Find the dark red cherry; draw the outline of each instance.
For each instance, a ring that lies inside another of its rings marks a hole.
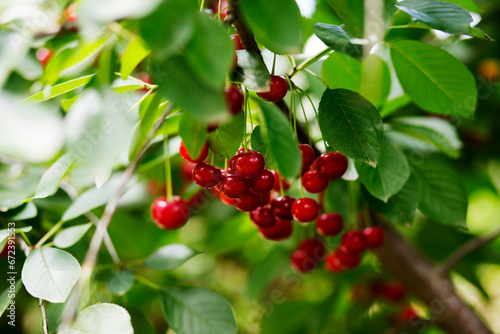
[[[221,170],[218,168],[207,164],[203,162],[199,162],[194,168],[192,174],[193,181],[199,186],[206,189],[212,188],[221,182]]]
[[[359,253],[354,253],[349,250],[345,246],[341,245],[336,251],[335,253],[340,262],[344,267],[352,269],[358,266],[361,260],[361,257]]]
[[[218,129],[219,123],[212,123],[207,125],[207,132],[210,133],[211,133]]]
[[[299,249],[305,252],[314,259],[319,260],[323,258],[326,252],[326,246],[323,240],[319,238],[308,238],[310,239],[306,239],[302,240],[299,246]]]
[[[292,205],[295,201],[295,198],[290,196],[284,196],[282,197],[278,197],[278,198],[271,201],[271,207],[273,210],[275,218],[281,220],[291,220],[293,219],[292,210]]]
[[[406,298],[407,292],[406,287],[401,283],[397,281],[390,281],[392,282],[383,283],[376,286],[372,286],[372,291],[377,294],[378,294],[388,301],[396,303],[401,301]]]
[[[293,217],[296,220],[303,223],[308,222],[314,221],[318,217],[319,211],[319,206],[316,200],[309,198],[300,198],[295,201],[292,205],[291,209]]]
[[[264,193],[266,194],[255,195],[258,197],[259,201],[259,206],[264,206],[268,204],[269,204],[271,197],[270,193]]]
[[[280,179],[281,181],[281,186],[282,186],[284,191],[288,190],[290,188],[290,184],[289,183],[286,179],[281,176],[280,176],[278,172],[274,170],[272,170],[272,172],[275,178],[275,181],[273,189],[276,191],[280,191],[281,190],[280,185]]]
[[[186,202],[181,198],[175,195],[172,200],[173,201],[168,201],[164,198],[159,198],[154,201],[152,205],[151,210],[152,217],[157,226],[163,229],[176,229],[182,227],[187,221],[189,217],[189,208]]]
[[[251,212],[250,214],[250,218],[255,225],[260,228],[269,228],[273,227],[276,222],[276,220],[274,216],[273,211],[270,207],[266,206],[262,207],[259,207]]]
[[[228,107],[229,111],[232,115],[236,115],[242,111],[243,109],[244,100],[244,96],[241,90],[241,89],[234,85],[231,85],[224,88],[224,90],[225,100]]]
[[[344,225],[342,216],[338,213],[325,213],[319,216],[316,222],[316,230],[320,235],[325,236],[334,236],[340,233]]]
[[[194,159],[190,155],[188,151],[183,142],[182,141],[179,148],[179,152],[182,158],[187,161],[191,162],[196,163],[202,162],[208,155],[208,146],[206,143],[203,147],[198,157]]]
[[[338,257],[337,257],[335,252],[329,253],[325,260],[325,266],[326,270],[332,273],[339,273],[343,271],[343,266]]]
[[[329,184],[329,180],[320,175],[320,173],[316,170],[311,170],[313,171],[308,171],[303,174],[302,177],[302,184],[305,190],[306,189],[308,192],[313,193],[318,193],[323,191],[327,188]]]
[[[245,212],[250,212],[258,208],[261,201],[260,200],[259,195],[249,194],[241,198],[238,198],[234,200],[235,206],[238,210]]]
[[[288,89],[288,83],[285,77],[281,76],[271,75],[270,91],[264,92],[256,94],[263,99],[271,102],[275,102],[279,101],[283,99],[287,93]]]
[[[342,236],[341,240],[341,244],[347,248],[350,252],[355,253],[359,253],[363,252],[366,248],[366,241],[364,236],[362,232],[358,231],[348,231]]]
[[[224,193],[228,198],[233,198],[233,199],[245,197],[249,193],[250,189],[250,184],[248,180],[239,177],[233,174],[228,174],[223,176],[220,184],[220,191]]]
[[[340,178],[347,170],[348,166],[348,162],[346,157],[342,153],[338,152],[329,152],[321,155],[315,160],[314,165],[316,170],[324,177],[329,180],[334,180]]]
[[[290,261],[292,267],[296,272],[301,273],[307,273],[313,271],[317,267],[318,261],[314,258],[301,249],[297,249],[291,254]]]
[[[275,178],[273,173],[268,169],[264,169],[257,177],[252,180],[252,191],[256,194],[263,194],[268,193],[273,189],[275,182]]]
[[[287,220],[277,220],[274,226],[270,228],[259,228],[259,233],[263,238],[276,241],[280,241],[288,238],[292,235],[293,227],[292,222]]]
[[[300,154],[301,152],[302,165],[302,169],[301,174],[303,174],[308,171],[310,167],[313,163],[315,159],[315,155],[313,150],[311,146],[306,144],[299,144]]]
[[[244,48],[241,42],[240,36],[236,33],[235,33],[230,36],[230,37],[233,42],[236,51],[237,50],[244,50]]]
[[[264,170],[265,166],[265,161],[263,157],[259,152],[255,151],[239,154],[233,158],[232,167],[232,171],[239,177],[248,179],[252,179],[256,177]]]
[[[223,192],[219,192],[219,196],[222,202],[225,204],[232,206],[234,205],[234,199],[232,199],[226,196]]]
[[[368,227],[363,230],[363,234],[365,238],[367,248],[372,249],[374,249],[379,247],[384,243],[385,235],[384,237],[384,232],[381,228],[377,226],[372,226],[374,227]]]

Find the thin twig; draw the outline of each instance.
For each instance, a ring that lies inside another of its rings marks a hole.
[[[453,253],[441,264],[440,269],[443,273],[447,273],[462,259],[467,255],[477,249],[491,242],[500,237],[500,227],[489,233],[489,234],[472,239],[463,245],[459,248]]]
[[[90,278],[96,262],[97,256],[103,241],[105,234],[100,231],[106,231],[117,208],[120,199],[128,183],[131,178],[148,146],[163,123],[165,119],[173,109],[173,105],[166,109],[161,119],[157,122],[143,145],[138,153],[134,158],[123,174],[122,181],[118,190],[106,205],[104,212],[98,224],[98,227],[92,238],[91,242],[83,263],[80,277],[78,281],[75,289],[62,316],[62,320],[59,327],[60,331],[64,333],[68,331],[75,317],[78,306],[78,302],[84,288]]]
[[[45,308],[44,301],[43,299],[39,299],[39,306],[41,310],[42,314],[42,318],[43,328],[44,334],[49,334],[47,318],[46,310]]]

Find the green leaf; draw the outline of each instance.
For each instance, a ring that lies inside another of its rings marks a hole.
[[[300,333],[304,333],[309,332],[306,325],[311,323],[311,318],[313,318],[316,312],[314,308],[315,304],[304,301],[296,301],[294,302],[288,302],[282,303],[273,306],[273,312],[262,317],[261,328],[260,334],[277,334]],[[289,316],[293,314],[293,317]]]
[[[408,162],[402,151],[395,145],[389,141],[385,141],[382,153],[375,168],[367,164],[360,162],[356,162],[356,168],[360,180],[371,194],[377,198],[387,203],[389,198],[401,190],[407,181],[410,175],[410,170]]]
[[[261,129],[263,137],[268,147],[273,160],[277,163],[279,170],[285,178],[293,178],[297,176],[301,169],[301,161],[300,152],[292,129],[285,115],[273,104],[258,100],[258,102],[262,112],[261,116]]]
[[[73,287],[76,283],[79,277],[81,269],[77,260],[70,254],[62,250],[48,247],[41,247],[33,250],[24,263],[21,275],[23,283],[27,291],[34,297],[43,299],[53,303],[64,303],[69,295]]]
[[[67,153],[62,156],[44,173],[36,190],[36,192],[33,198],[44,198],[49,196],[55,192],[59,184],[62,180],[73,167],[74,159],[70,154]]]
[[[192,69],[183,56],[173,56],[161,64],[161,68],[153,72],[153,81],[159,84],[159,90],[165,97],[186,110],[194,116],[209,121],[215,121],[223,115],[227,114],[227,107],[223,97],[223,88],[222,82],[219,90],[206,85],[199,80],[193,68]]]
[[[186,45],[185,57],[187,62],[200,81],[214,89],[218,89],[222,87],[234,60],[234,46],[227,33],[227,28],[217,21],[212,19],[208,16],[200,13],[196,18],[196,30],[193,38]]]
[[[467,10],[471,12],[474,12],[479,13],[483,12],[474,2],[473,0],[448,0],[445,2],[450,2],[454,3]]]
[[[3,242],[8,236],[10,232],[9,229],[3,229],[1,230],[0,231],[0,242]],[[32,226],[25,226],[27,227],[15,228],[14,233],[24,232],[26,233],[32,230]]]
[[[336,52],[330,54],[328,58],[323,62],[322,69],[322,77],[330,89],[342,88],[354,91],[359,91],[361,79],[361,62],[348,55]]]
[[[122,295],[126,293],[132,286],[135,278],[133,272],[126,269],[124,270],[115,271],[111,272],[106,281],[106,285],[108,289],[112,294],[117,295]]]
[[[54,245],[59,248],[66,248],[70,247],[80,240],[86,233],[92,225],[92,223],[88,223],[86,224],[78,225],[67,228],[60,231],[55,237],[53,241]]]
[[[370,54],[364,58],[361,67],[361,79],[359,93],[373,104],[378,107],[384,103],[390,93],[391,85],[391,78],[390,71],[386,63],[379,57],[373,54]]]
[[[381,111],[380,112],[382,118],[384,118],[398,111],[402,108],[406,106],[410,103],[411,103],[411,99],[406,95],[402,95],[400,96],[395,98],[391,100],[384,104]]]
[[[211,150],[226,159],[231,159],[237,151],[240,146],[243,137],[243,133],[245,126],[245,114],[242,112],[233,117],[226,123],[220,124],[217,129],[208,135],[208,143]]]
[[[153,93],[144,100],[141,104],[139,108],[140,121],[136,139],[133,142],[133,146],[130,150],[129,155],[129,159],[131,160],[137,155],[144,143],[150,133],[151,130],[157,117],[157,112],[161,103],[162,99],[161,94],[157,93]]]
[[[270,76],[267,67],[256,53],[252,51],[242,50],[237,50],[236,52],[238,60],[236,65],[238,65],[233,73],[233,81],[241,83],[250,90],[257,92],[265,92],[270,90]]]
[[[183,244],[171,244],[160,248],[151,254],[145,261],[145,265],[153,269],[158,270],[170,270],[175,268],[179,266],[193,257],[201,253]]]
[[[392,119],[391,124],[392,130],[398,130],[417,139],[433,146],[445,154],[452,158],[458,158],[460,154],[460,148],[462,147],[462,143],[455,128],[448,122],[444,120],[432,117],[422,117],[415,116],[411,117],[403,117]]]
[[[262,135],[261,126],[259,125],[257,126],[256,126],[252,132],[251,137],[251,146],[252,150],[257,151],[261,153],[265,159],[266,163],[266,165],[270,165],[274,162],[269,151],[269,148]]]
[[[362,50],[361,45],[354,45],[349,37],[346,33],[341,26],[332,25],[323,23],[314,23],[314,32],[317,37],[326,45],[335,51],[349,55],[355,57],[360,57]]]
[[[412,18],[423,22],[435,29],[441,30],[453,34],[470,33],[470,23],[473,21],[471,15],[463,8],[453,3],[436,0],[405,0],[397,3],[395,6],[399,9],[409,14]]]
[[[187,113],[184,113],[181,119],[179,126],[179,133],[185,146],[191,157],[198,157],[207,140],[207,127],[206,123],[200,121],[196,118]]]
[[[330,5],[337,15],[342,21],[350,34],[355,37],[362,37],[364,30],[364,0],[327,0],[326,2]]]
[[[21,221],[33,218],[37,216],[38,212],[38,210],[34,203],[30,201],[24,205],[21,205],[21,206],[14,209],[9,210],[6,215],[8,220],[11,221]]]
[[[468,201],[467,191],[463,180],[442,163],[437,160],[426,159],[419,164],[414,164],[416,176],[418,177],[421,185],[421,194],[418,208],[423,213],[430,218],[440,223],[465,228],[466,226],[466,216]]]
[[[150,13],[160,4],[162,0],[144,0],[140,2],[133,0],[108,0],[104,1],[98,0],[85,0],[80,2],[78,12],[79,16],[79,20],[83,20],[85,24],[88,20],[103,23],[120,20],[127,18],[133,19],[142,17]]]
[[[55,97],[76,89],[87,84],[96,74],[92,74],[86,76],[75,79],[50,87],[23,100],[25,102],[36,103],[46,101]]]
[[[11,300],[12,302],[19,291],[19,290],[22,284],[22,280],[19,280],[13,284],[12,283],[9,279],[7,281],[9,284],[7,288],[0,294],[0,318],[9,306],[13,305],[14,307],[14,313],[15,311],[15,304],[11,304]]]
[[[415,41],[400,41],[391,44],[391,57],[398,77],[406,94],[410,96],[415,103],[424,110],[440,114],[446,114],[471,118],[475,112],[477,96],[475,81],[473,76],[461,62],[442,49]]]
[[[128,45],[121,58],[121,66],[120,70],[122,79],[126,80],[140,62],[149,55],[151,51],[146,44],[138,35],[131,40]]]
[[[377,199],[371,195],[364,188],[364,198],[368,200],[368,202],[373,209],[385,215],[394,222],[401,224],[411,224],[413,221],[420,197],[420,192],[418,179],[411,174],[408,180],[402,189],[385,203]]]
[[[84,309],[79,313],[75,322],[70,329],[69,334],[80,334],[84,333],[97,334],[107,334],[111,333],[118,334],[134,334],[130,316],[125,308],[118,305],[106,303],[95,304]]]
[[[244,0],[240,2],[242,13],[259,42],[274,53],[283,54],[292,54],[300,52],[300,41],[301,29],[300,22],[301,16],[297,3],[293,0],[277,0],[273,1],[263,0]],[[279,15],[277,15],[277,8],[279,8]]]
[[[213,334],[228,334],[237,333],[237,327],[233,312],[229,303],[222,297],[216,293],[208,289],[199,287],[171,287],[162,290],[161,296],[161,300],[165,316],[169,324],[177,334],[190,334],[194,333]]]
[[[161,59],[166,59],[175,53],[184,44],[192,37],[195,31],[195,16],[198,10],[197,5],[197,1],[191,0],[185,0],[181,1],[175,0],[164,0],[160,6],[150,15],[140,20],[140,29],[142,37],[154,51],[154,54]]]
[[[352,158],[365,162],[374,167],[375,167],[382,152],[384,138],[382,120],[376,108],[366,99],[357,93],[346,89],[326,89],[321,99],[319,106],[319,125],[324,138],[332,148]]]

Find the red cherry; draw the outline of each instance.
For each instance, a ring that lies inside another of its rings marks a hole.
[[[338,234],[342,230],[344,225],[342,216],[338,213],[324,213],[317,218],[316,225],[316,230],[320,235],[325,236],[334,236]]]
[[[259,205],[257,206],[264,206],[268,204],[269,204],[271,196],[270,197],[270,193],[264,193],[266,194],[255,195],[257,196],[259,200]]]
[[[343,266],[338,257],[337,257],[335,252],[329,253],[325,260],[325,266],[326,270],[332,273],[339,273],[343,271]]]
[[[46,48],[41,48],[36,51],[36,57],[37,59],[40,63],[42,67],[46,67],[47,64],[52,57],[54,53],[54,51],[50,49]]]
[[[199,162],[194,168],[192,174],[193,181],[199,186],[203,188],[208,189],[213,187],[221,182],[221,170],[218,168],[207,164],[203,162]]]
[[[188,199],[187,204],[191,209],[198,209],[202,208],[205,204],[207,200],[207,196],[205,195],[203,191],[198,191]]]
[[[326,252],[326,246],[323,240],[319,238],[309,238],[311,239],[306,239],[302,240],[299,246],[299,249],[303,251],[309,255],[311,257],[317,260],[319,260],[323,258]]]
[[[347,248],[350,252],[355,253],[359,253],[363,252],[366,248],[366,241],[364,236],[362,232],[358,231],[348,231],[342,236],[341,240],[341,244]]]
[[[268,193],[273,189],[275,182],[275,178],[273,173],[268,169],[264,169],[257,177],[252,180],[252,191],[256,194],[263,194]]]
[[[238,210],[245,212],[250,212],[258,208],[261,201],[259,195],[250,194],[240,198],[234,200],[235,206]]]
[[[219,11],[219,7],[221,10],[220,16],[223,21],[226,17],[228,12],[228,5],[227,0],[223,0],[217,1],[217,0],[213,2],[212,10],[216,15]]]
[[[313,193],[318,193],[323,191],[327,188],[329,184],[329,180],[320,175],[318,171],[316,170],[311,170],[313,171],[308,171],[303,174],[302,177],[302,184],[303,186],[308,192]]]
[[[291,209],[292,213],[294,219],[300,222],[310,222],[318,218],[319,210],[319,206],[315,199],[309,198],[300,198],[295,201],[292,205]]]
[[[385,235],[384,237],[384,232],[380,227],[374,226],[372,227],[368,227],[363,230],[363,234],[365,238],[367,248],[372,249],[374,249],[379,247],[384,243]]]
[[[299,149],[301,154],[302,164],[302,169],[301,174],[303,174],[308,171],[310,167],[313,163],[315,159],[315,155],[313,150],[311,146],[306,144],[299,144]]]
[[[396,322],[402,324],[410,322],[415,320],[419,318],[418,314],[416,312],[410,305],[403,307],[397,314],[395,318]]]
[[[149,84],[153,84],[153,82],[150,75],[148,73],[144,72],[141,72],[137,74],[137,78],[143,82]],[[147,92],[150,90],[145,87],[143,87],[140,91]]]
[[[252,179],[256,177],[264,170],[265,166],[265,161],[263,157],[259,152],[255,151],[239,154],[233,158],[232,167],[233,172],[239,177],[243,178]]]
[[[244,100],[244,96],[241,90],[237,86],[233,85],[224,88],[225,100],[228,107],[229,111],[232,115],[236,115],[242,111],[243,109]]]
[[[314,161],[314,166],[318,171],[321,175],[329,180],[334,180],[340,178],[346,171],[348,167],[348,162],[346,157],[342,153],[338,152],[329,152],[321,155]]]
[[[275,181],[273,189],[276,191],[280,191],[281,190],[280,185],[280,178],[281,180],[281,184],[283,188],[284,191],[288,190],[290,187],[290,185],[286,179],[280,176],[278,172],[274,170],[272,170],[272,172],[275,178]]]
[[[292,235],[293,227],[292,222],[288,220],[277,220],[274,226],[270,228],[259,228],[259,233],[263,238],[276,241],[280,241],[288,238]]]
[[[352,269],[358,266],[361,260],[361,257],[359,253],[354,253],[352,252],[343,245],[341,245],[336,251],[335,253],[340,262],[344,267]]]
[[[203,147],[199,155],[196,159],[191,158],[191,157],[188,151],[183,142],[182,141],[179,148],[179,152],[182,158],[187,161],[191,162],[196,163],[202,162],[208,155],[208,146],[206,143]]]
[[[177,229],[183,226],[187,221],[189,217],[189,208],[185,201],[181,198],[177,196],[174,196],[171,202],[168,201],[164,198],[159,198],[154,201],[152,205],[151,210],[152,217],[157,226],[163,229]]]
[[[234,204],[234,199],[232,199],[226,196],[223,192],[219,192],[219,196],[221,201],[225,204],[230,205],[228,206],[233,206]]]
[[[213,124],[208,124],[207,127],[207,132],[210,133],[214,132],[218,127],[219,125],[219,123],[211,123]]]
[[[290,258],[291,265],[294,270],[299,273],[307,273],[313,271],[317,267],[318,261],[302,250],[298,249],[293,252]]]
[[[294,198],[290,196],[284,196],[282,197],[278,197],[278,198],[271,201],[271,207],[273,210],[275,218],[281,220],[291,220],[293,219],[292,210],[292,205],[295,201],[295,198]]]
[[[274,226],[276,222],[276,220],[274,216],[273,211],[270,207],[265,206],[263,207],[259,207],[251,212],[250,214],[250,218],[255,225],[260,228],[270,228]]]
[[[194,168],[196,165],[197,164],[193,163],[185,161],[181,161],[181,177],[187,181],[191,181],[192,179],[192,172]]]
[[[250,183],[246,180],[239,177],[233,174],[228,174],[223,176],[220,184],[220,190],[229,198],[233,198],[233,199],[245,197],[249,193],[250,189]]]
[[[401,283],[397,281],[393,281],[391,282],[383,283],[372,287],[373,291],[381,296],[388,301],[396,303],[402,301],[406,296],[406,290],[405,286]]]
[[[230,36],[230,37],[234,44],[235,50],[244,50],[244,48],[241,42],[240,36],[236,33],[235,33]]]
[[[285,77],[281,76],[271,75],[270,91],[264,92],[256,94],[263,99],[271,102],[275,102],[279,101],[283,99],[287,93],[288,89],[288,83]]]
[[[70,4],[64,11],[63,15],[68,23],[75,23],[78,18],[78,15],[75,13],[76,9],[76,4]]]

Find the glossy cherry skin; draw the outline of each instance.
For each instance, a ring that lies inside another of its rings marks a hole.
[[[316,200],[309,198],[300,198],[295,201],[292,205],[291,209],[293,218],[298,221],[304,223],[313,221],[317,219],[319,212],[319,206]]]
[[[199,162],[194,168],[192,174],[192,178],[195,183],[199,186],[203,188],[208,189],[213,187],[220,183],[222,178],[221,171],[219,168],[212,166],[203,162]]]
[[[315,159],[315,155],[313,150],[311,146],[306,144],[299,144],[299,149],[301,154],[302,164],[302,169],[301,174],[303,174],[308,171],[310,167],[313,163]]]
[[[273,170],[272,171],[272,172],[275,178],[275,183],[273,188],[275,191],[279,191],[281,190],[280,185],[280,180],[281,182],[281,186],[282,186],[284,191],[289,189],[290,188],[290,184],[289,183],[285,178],[281,177],[277,171]]]
[[[228,107],[229,111],[232,115],[236,115],[242,111],[243,109],[244,100],[244,96],[241,90],[241,89],[234,85],[232,85],[224,88],[224,90],[225,100]]]
[[[347,249],[345,246],[341,245],[336,251],[335,254],[336,256],[339,260],[343,267],[350,268],[350,269],[354,268],[358,266],[361,260],[361,257],[359,253],[354,253]]]
[[[377,226],[372,226],[374,227],[369,227],[365,228],[362,232],[365,238],[367,248],[372,249],[378,248],[379,247],[383,244],[385,239],[384,232],[381,228]]]
[[[258,194],[263,194],[268,193],[273,189],[275,182],[275,178],[273,173],[268,169],[264,169],[257,177],[252,180],[252,189],[253,193]]]
[[[233,158],[232,166],[232,170],[237,176],[242,178],[251,179],[255,178],[264,170],[265,166],[265,161],[263,157],[259,152],[255,151],[239,154]]]
[[[46,48],[41,48],[36,51],[36,57],[37,59],[40,63],[42,67],[46,67],[46,66],[48,62],[52,57],[54,53],[54,51],[50,49]]]
[[[179,152],[182,158],[187,161],[195,163],[203,162],[201,161],[205,160],[208,155],[208,146],[206,143],[203,147],[198,157],[194,158],[191,157],[183,142],[182,141],[179,148]]]
[[[235,205],[234,204],[234,199],[232,199],[226,196],[223,192],[219,192],[219,196],[221,201],[225,204],[231,206]]]
[[[273,210],[275,218],[279,220],[291,220],[293,219],[292,210],[292,205],[295,201],[295,198],[294,198],[290,196],[282,196],[284,197],[279,197],[271,202],[271,207]]]
[[[322,259],[325,255],[326,251],[326,246],[323,240],[319,238],[308,238],[310,239],[306,239],[302,240],[299,246],[299,249],[305,252],[310,256],[315,259],[318,260]]]
[[[279,101],[283,99],[287,93],[288,89],[288,83],[286,79],[282,76],[271,75],[270,91],[264,92],[256,94],[263,99],[271,102],[275,102]]]
[[[355,253],[359,253],[363,252],[366,248],[366,241],[364,236],[362,232],[358,231],[348,231],[342,236],[341,240],[341,244],[347,248],[350,252]]]
[[[259,197],[259,195],[249,194],[245,196],[234,200],[235,206],[238,210],[245,212],[250,212],[258,208],[261,201]]]
[[[339,234],[343,228],[344,224],[342,216],[338,213],[332,212],[334,213],[325,213],[319,216],[316,222],[316,230],[320,235],[329,237],[334,236]]]
[[[347,170],[348,166],[348,162],[346,157],[342,153],[338,152],[330,152],[323,154],[316,159],[314,163],[315,169],[324,177],[329,180],[334,180],[339,178],[343,176]]]
[[[288,238],[292,235],[293,227],[292,222],[287,220],[277,220],[274,226],[270,228],[259,228],[259,234],[264,238],[269,240],[280,241]]]
[[[303,174],[302,177],[302,184],[305,190],[306,189],[308,192],[313,193],[318,193],[323,191],[327,188],[329,184],[329,180],[320,175],[320,173],[316,170],[311,170],[313,171],[308,171]]]
[[[233,42],[236,51],[237,50],[244,50],[244,48],[241,42],[241,40],[239,34],[235,33],[230,36],[230,37]]]
[[[337,257],[335,252],[329,253],[325,260],[325,266],[326,270],[332,273],[339,273],[343,271],[343,266],[339,259]]]
[[[232,199],[241,198],[245,196],[249,193],[250,189],[250,182],[237,176],[233,174],[228,174],[223,176],[220,184],[220,191],[224,193],[227,197]]]
[[[276,220],[274,216],[273,211],[270,207],[266,206],[262,207],[259,207],[254,210],[250,213],[250,218],[254,224],[255,225],[260,228],[270,228],[274,226],[276,222]]]
[[[271,197],[269,191],[268,193],[257,195],[255,196],[257,196],[259,200],[259,205],[257,206],[265,206],[269,204]]]
[[[291,254],[290,261],[292,267],[296,272],[301,273],[307,273],[313,271],[317,267],[318,261],[314,258],[301,249],[297,249]]]
[[[186,202],[181,198],[175,195],[170,203],[164,198],[159,198],[154,201],[152,205],[151,210],[152,217],[157,226],[163,229],[177,229],[183,226],[187,221],[189,217],[189,208]]]

